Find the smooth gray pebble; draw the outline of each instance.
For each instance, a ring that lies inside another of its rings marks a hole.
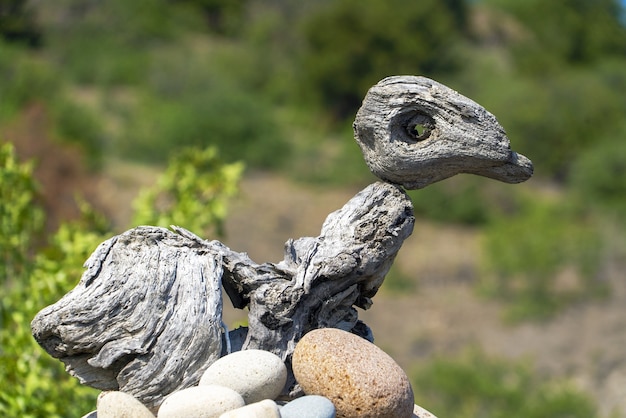
[[[308,395],[296,399],[283,406],[280,410],[281,418],[335,418],[336,412],[334,405],[328,398],[316,395]]]

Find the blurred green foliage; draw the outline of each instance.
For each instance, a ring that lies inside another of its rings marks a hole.
[[[0,294],[0,379],[3,383],[0,392],[0,415],[10,417],[56,417],[81,416],[94,407],[96,391],[80,386],[77,380],[69,376],[60,362],[50,357],[37,344],[30,333],[30,321],[41,308],[54,302],[72,288],[81,274],[83,261],[103,239],[103,220],[83,205],[83,219],[75,223],[65,224],[51,237],[48,245],[37,253],[32,250],[43,225],[43,212],[36,202],[36,188],[32,176],[32,163],[18,163],[10,145],[4,144],[0,157],[0,194],[2,198],[0,217],[2,244],[2,258],[0,262],[0,283],[2,290]]]
[[[30,47],[37,47],[41,45],[42,39],[42,35],[35,18],[32,5],[29,5],[27,0],[4,0],[0,5],[0,37],[12,42],[17,42],[22,43]]]
[[[97,116],[92,110],[67,99],[60,97],[53,103],[51,115],[56,136],[60,138],[63,142],[76,145],[80,148],[89,168],[93,170],[99,169],[103,163],[103,155],[102,150],[105,145],[105,135],[101,120]]]
[[[0,143],[0,203],[0,256],[0,285],[7,284],[10,278],[19,277],[24,271],[28,258],[34,254],[33,250],[42,231],[44,216],[43,211],[34,204],[37,194],[37,186],[32,178],[33,163],[22,164],[17,161],[12,143]]]
[[[9,98],[0,105],[18,109],[30,101],[44,97],[66,97],[49,105],[58,108],[61,122],[88,132],[80,141],[123,158],[141,159],[162,163],[176,147],[217,145],[226,160],[244,159],[252,167],[292,169],[289,158],[310,159],[310,148],[334,147],[333,141],[349,142],[344,126],[354,115],[368,87],[390,74],[422,74],[440,79],[494,111],[518,150],[534,159],[538,175],[566,182],[574,159],[614,131],[626,106],[623,91],[626,85],[626,29],[620,21],[620,4],[614,0],[558,0],[545,5],[542,1],[486,0],[471,3],[465,0],[411,2],[366,0],[322,1],[306,5],[291,1],[156,0],[91,2],[63,0],[52,8],[44,3],[33,8],[46,41],[43,51],[0,52],[0,69],[5,75],[0,85]],[[353,148],[340,146],[337,153],[316,155],[321,165],[342,166],[341,170],[325,170],[323,176],[307,163],[312,179],[353,181],[363,170],[351,157]],[[66,96],[84,92],[102,98],[76,112],[63,112],[78,105]],[[77,87],[79,91],[64,92],[63,84]],[[298,114],[310,118],[304,124],[300,117],[283,117]],[[436,213],[436,204],[426,212]]]
[[[171,3],[183,3],[191,6],[202,13],[207,26],[212,32],[222,35],[235,35],[239,33],[245,22],[245,13],[247,0],[170,0]]]
[[[542,76],[548,71],[561,71],[564,66],[592,63],[610,56],[623,56],[626,52],[626,29],[621,19],[623,7],[618,0],[556,0],[548,2],[537,0],[529,0],[522,2],[511,0],[484,0],[487,4],[511,14],[522,24],[525,29],[513,46],[514,58],[519,69]]]
[[[261,167],[276,167],[289,151],[282,138],[266,107],[244,92],[235,88],[230,89],[217,86],[207,94],[198,94],[199,90],[173,94],[165,99],[151,95],[143,97],[134,113],[125,117],[128,129],[115,148],[116,152],[126,157],[141,161],[153,162],[163,162],[178,149],[191,146],[198,147],[213,145],[224,150],[222,154],[225,159],[230,161],[242,159],[252,166]]]
[[[479,179],[471,177],[464,178],[461,177],[438,183],[421,190],[408,192],[413,202],[416,216],[428,218],[440,222],[445,222],[479,226],[487,223],[493,210],[494,201],[489,198],[488,188],[480,187],[485,184]]]
[[[626,140],[626,121],[612,133],[607,133],[606,137],[590,150],[576,157],[570,177],[570,188],[576,192],[581,200],[592,202],[610,216],[617,218],[620,223],[626,224]]]
[[[618,66],[613,62],[605,62],[589,68],[564,70],[556,75],[548,74],[535,78],[519,75],[494,75],[484,90],[475,92],[474,98],[496,113],[501,124],[505,127],[515,149],[530,155],[536,168],[536,174],[544,178],[550,178],[562,182],[568,178],[574,160],[594,147],[604,138],[612,136],[611,140],[616,140],[613,134],[623,119],[623,112],[626,107],[626,99],[620,90],[626,87],[626,66]]]
[[[43,80],[31,69],[16,71],[25,61],[13,54],[0,53],[0,68],[13,73],[3,78],[0,89],[16,89],[20,97],[2,101],[4,106],[51,95],[37,85],[46,79],[89,88],[110,97],[126,87],[125,95],[140,98],[125,106],[126,123],[108,130],[107,150],[129,158],[161,158],[182,141],[218,145],[226,159],[235,154],[256,166],[281,167],[280,161],[293,155],[274,152],[288,148],[283,138],[286,132],[299,130],[293,120],[276,117],[285,107],[306,109],[312,118],[352,118],[367,88],[380,79],[391,74],[423,74],[443,80],[493,109],[521,151],[530,150],[540,175],[566,179],[572,158],[595,144],[593,139],[611,131],[623,112],[625,73],[626,30],[620,20],[620,4],[614,0],[572,0],[516,2],[512,0],[391,2],[343,0],[304,5],[284,0],[262,4],[253,0],[157,0],[90,2],[63,0],[53,7],[43,4],[29,8],[28,15],[40,17],[37,23],[46,40],[43,52],[21,52],[53,70]],[[120,122],[118,110],[97,107],[102,126],[108,127]],[[314,139],[321,144],[335,133],[321,130]],[[24,1],[16,1],[15,15],[24,14]],[[187,86],[175,94],[164,94],[173,87]],[[28,84],[10,81],[18,75]],[[164,133],[152,143],[149,138],[156,133]],[[337,154],[333,161],[340,161],[346,154]],[[588,135],[590,125],[596,134]],[[267,150],[266,156],[253,159]]]
[[[61,5],[57,3],[55,10],[62,6],[63,14],[59,14],[42,6],[39,13],[50,13],[47,37],[50,51],[54,51],[53,61],[61,67],[65,75],[75,83],[109,86],[142,84],[149,72],[151,64],[149,54],[153,49],[173,42],[186,31],[203,27],[202,21],[191,9],[184,7],[174,7],[169,0],[140,0],[129,2],[122,0],[111,0],[104,2],[87,2],[72,0],[63,0]]]
[[[40,57],[27,53],[13,45],[0,41],[0,121],[5,120],[15,115],[15,113],[34,101],[39,101],[49,97],[53,97],[57,95],[60,88],[60,83],[50,64]]]
[[[388,293],[392,295],[398,295],[410,293],[415,291],[417,286],[415,280],[411,277],[403,272],[394,264],[390,268],[380,289],[384,293]]]
[[[586,208],[581,207],[574,198],[566,202],[521,195],[517,210],[514,214],[496,217],[486,228],[484,243],[486,256],[484,273],[479,283],[480,290],[487,295],[496,297],[506,302],[507,318],[512,321],[527,319],[547,319],[563,308],[579,301],[606,295],[607,291],[606,283],[602,278],[604,248],[599,224]]]
[[[76,145],[82,150],[90,167],[96,169],[100,167],[102,163],[105,135],[101,120],[93,110],[80,104],[69,96],[60,72],[49,62],[39,56],[27,54],[10,44],[3,44],[0,40],[0,99],[0,124],[9,123],[19,112],[34,104],[43,105],[50,109],[47,119],[52,131],[52,135],[62,142]]]
[[[444,417],[472,418],[479,417],[502,418],[591,418],[597,416],[596,406],[590,397],[564,382],[547,380],[538,373],[533,371],[527,363],[495,358],[473,348],[457,358],[438,358],[424,366],[418,368],[411,373],[411,380],[416,392],[416,402],[437,416]]]
[[[450,71],[460,66],[455,50],[466,24],[466,5],[463,0],[447,1],[430,0],[417,2],[365,0],[339,0],[313,14],[303,23],[305,49],[302,54],[301,75],[303,88],[327,109],[342,118],[352,118],[368,88],[386,76],[400,74],[431,74]]]
[[[32,163],[18,163],[10,143],[0,146],[0,234],[0,362],[0,415],[8,417],[79,417],[94,409],[98,391],[81,385],[65,371],[62,363],[52,358],[39,346],[31,335],[30,322],[40,309],[55,302],[75,286],[83,272],[83,264],[98,245],[112,235],[110,226],[106,219],[83,201],[79,202],[82,216],[76,221],[63,223],[42,248],[35,252],[34,245],[43,225],[43,213],[36,200],[37,187],[32,177]],[[203,150],[188,149],[172,160],[168,169],[156,185],[138,198],[136,220],[159,224],[179,223],[200,231],[219,228],[226,213],[226,200],[235,192],[242,169],[242,164],[225,164],[220,161],[214,148]]]
[[[208,236],[212,235],[223,236],[223,223],[227,214],[227,200],[235,194],[244,168],[242,163],[225,164],[219,159],[216,147],[211,147],[204,150],[193,148],[186,148],[170,159],[167,170],[161,176],[153,187],[143,190],[134,203],[135,213],[133,225],[152,225],[166,227],[171,225],[182,226],[200,236]]]

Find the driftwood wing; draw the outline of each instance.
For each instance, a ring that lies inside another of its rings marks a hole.
[[[139,227],[112,238],[101,244],[86,262],[87,269],[76,287],[56,303],[42,310],[32,321],[33,335],[48,352],[65,363],[69,372],[79,378],[82,383],[101,389],[117,389],[131,394],[149,406],[156,407],[166,395],[178,389],[196,384],[204,370],[221,355],[222,347],[221,319],[222,314],[221,279],[223,271],[220,256],[201,243],[162,228],[152,227]]]

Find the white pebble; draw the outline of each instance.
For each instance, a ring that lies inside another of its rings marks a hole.
[[[244,399],[246,404],[254,403],[266,399],[274,399],[280,394],[286,383],[287,375],[287,370],[282,360],[271,352],[260,350],[245,350],[232,353],[217,360],[205,371],[200,380],[199,385],[213,384],[231,388],[240,394]]]
[[[222,414],[219,418],[281,418],[281,417],[278,405],[274,401],[267,399],[262,401],[250,404],[240,408]]]
[[[134,397],[126,393],[118,391],[101,392],[97,399],[97,418],[154,418],[154,416],[147,407]]]
[[[222,413],[239,408],[245,405],[243,398],[238,393],[231,389],[226,387],[214,385],[205,385],[188,388],[172,393],[165,399],[158,412],[158,418],[186,418],[190,417],[199,418],[218,418]]]

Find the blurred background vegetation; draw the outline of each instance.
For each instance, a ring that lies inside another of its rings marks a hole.
[[[131,225],[118,225],[102,214],[91,184],[118,161],[158,168],[164,176],[135,200],[133,223],[180,224],[200,234],[220,234],[228,198],[234,194],[245,163],[248,172],[269,171],[296,181],[338,187],[363,185],[373,181],[352,138],[351,122],[367,89],[388,74],[420,74],[436,79],[476,100],[497,116],[516,149],[534,161],[536,175],[527,186],[513,188],[469,176],[440,183],[411,194],[418,218],[479,229],[484,236],[482,268],[474,285],[478,296],[502,302],[506,322],[547,321],[565,308],[611,297],[606,263],[626,260],[626,12],[618,0],[421,0],[319,0],[311,3],[294,0],[58,0],[54,2],[4,0],[0,2],[0,144],[0,242],[0,413],[4,416],[78,416],[93,408],[95,392],[79,386],[30,339],[29,321],[39,309],[53,302],[75,285],[83,262],[99,242]],[[594,402],[571,388],[534,392],[536,384],[527,368],[484,358],[479,352],[460,359],[444,359],[414,374],[421,387],[431,386],[432,398],[440,400],[441,416],[594,416]],[[449,385],[456,379],[477,379],[487,374],[493,387],[473,385],[474,393]],[[388,288],[407,289],[405,276],[390,275]],[[559,279],[565,270],[574,271],[565,287]],[[515,384],[493,391],[515,374]],[[534,401],[520,410],[526,392]]]

